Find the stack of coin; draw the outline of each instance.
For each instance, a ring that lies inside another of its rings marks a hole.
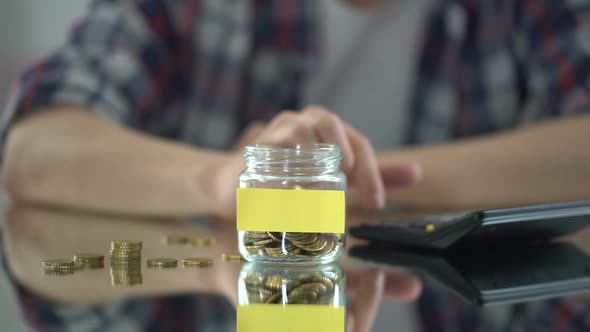
[[[63,259],[50,259],[42,261],[42,264],[44,269],[44,273],[48,275],[57,275],[59,276],[73,274],[75,269],[75,264],[73,260]]]
[[[81,268],[87,268],[91,269],[104,268],[104,255],[89,253],[76,253],[73,258],[75,263],[81,265]]]
[[[111,277],[111,284],[115,286],[132,286],[142,284],[143,280],[142,278],[141,267],[140,263],[132,263],[130,264],[123,264],[111,265],[110,271]]]
[[[344,246],[344,238],[343,234],[331,233],[309,233],[287,232],[283,233],[279,232],[253,232],[244,232],[243,238],[243,242],[247,251],[254,255],[271,257],[275,258],[321,256],[337,251]]]
[[[271,303],[294,304],[332,304],[334,300],[336,288],[335,286],[340,282],[337,276],[328,276],[318,272],[316,273],[305,273],[294,276],[289,276],[279,273],[252,273],[245,277],[244,280],[248,297],[248,303]]]
[[[142,241],[137,241],[120,240],[111,242],[110,259],[112,265],[133,264],[140,264],[141,260]]]

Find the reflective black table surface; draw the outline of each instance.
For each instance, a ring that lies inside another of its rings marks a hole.
[[[472,252],[444,257],[425,253],[396,251],[372,247],[348,237],[346,254],[334,264],[308,267],[272,267],[222,259],[223,254],[238,253],[235,226],[210,220],[153,219],[92,214],[39,207],[11,205],[3,209],[2,248],[2,285],[8,295],[2,300],[19,315],[11,318],[19,322],[24,330],[55,331],[449,331],[590,331],[590,264],[587,256],[590,252],[590,228],[555,243],[517,249],[506,248],[495,252]],[[53,273],[43,268],[42,261],[53,258],[70,258],[77,253],[97,253],[105,256],[104,267],[76,270],[71,273]],[[111,240],[142,240],[141,265],[110,265],[109,258]],[[146,266],[147,258],[167,257],[179,260],[178,268],[156,268]],[[211,258],[214,264],[207,267],[183,267],[181,260],[187,257]],[[215,238],[215,243],[165,243],[174,236],[190,239]],[[350,221],[370,218],[352,215]]]

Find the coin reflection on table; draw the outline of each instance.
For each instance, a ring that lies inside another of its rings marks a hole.
[[[141,263],[131,263],[129,264],[112,264],[110,268],[111,280],[111,284],[114,286],[130,286],[139,285],[143,283],[143,279],[141,269]]]
[[[302,331],[344,331],[345,321],[345,279],[343,270],[336,264],[317,266],[273,266],[248,263],[243,266],[240,273],[238,287],[237,332],[268,331],[291,330],[295,326]]]

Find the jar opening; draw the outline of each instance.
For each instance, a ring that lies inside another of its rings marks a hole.
[[[281,168],[285,169],[310,168],[317,168],[338,169],[341,158],[340,149],[334,144],[301,144],[289,146],[280,146],[259,144],[246,146],[244,155],[246,162],[248,168]]]

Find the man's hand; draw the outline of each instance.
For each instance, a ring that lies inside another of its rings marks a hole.
[[[285,146],[300,144],[329,143],[339,146],[342,156],[341,168],[347,176],[350,194],[347,203],[371,209],[381,209],[385,203],[385,186],[392,185],[396,187],[412,185],[420,178],[420,171],[414,163],[392,164],[380,168],[377,162],[375,151],[366,137],[344,122],[336,115],[318,106],[309,106],[301,112],[283,112],[279,114],[266,126],[262,127],[258,124],[245,132],[246,139],[240,140],[239,146],[250,144],[267,144]],[[225,218],[233,218],[235,211],[235,192],[239,173],[245,168],[241,150],[234,152],[222,168],[215,173],[216,194],[219,204],[215,209],[219,212],[218,216]]]

